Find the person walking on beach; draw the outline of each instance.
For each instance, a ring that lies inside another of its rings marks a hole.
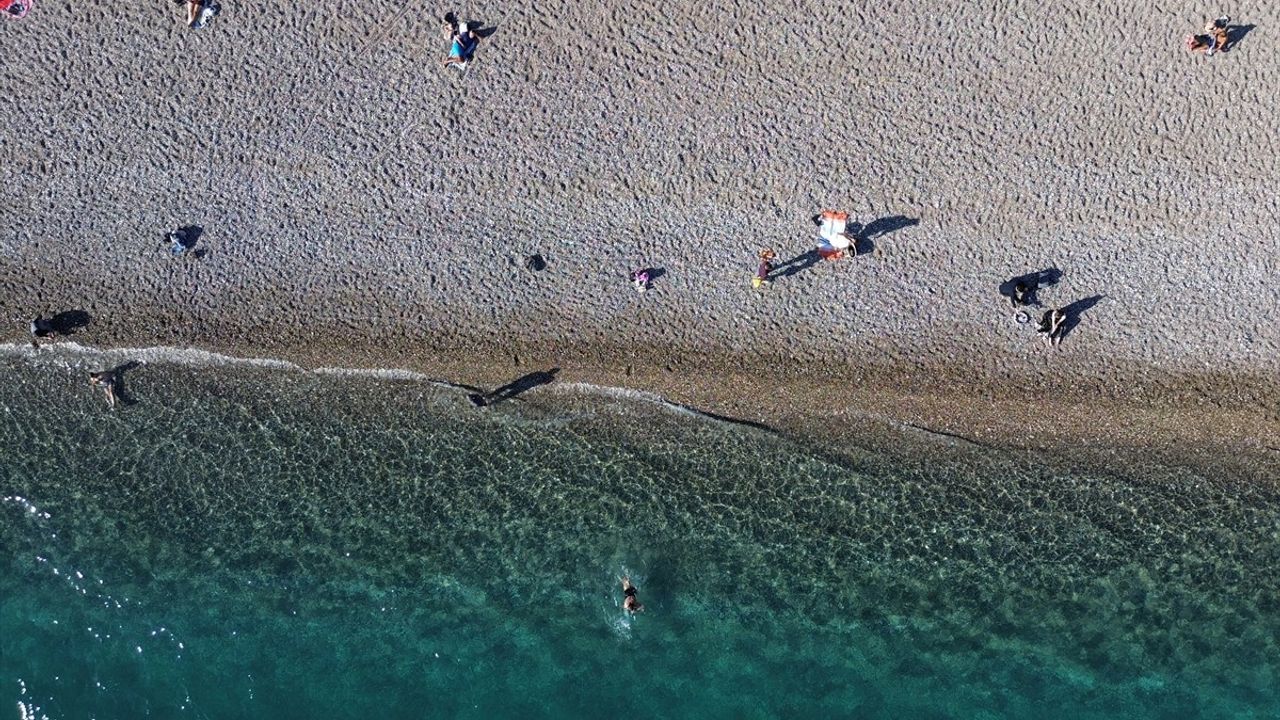
[[[623,576],[620,581],[624,594],[623,609],[633,614],[638,613],[643,611],[643,606],[638,599],[637,594],[637,589],[631,582],[628,576]]]
[[[1037,327],[1037,333],[1041,335],[1047,345],[1054,346],[1060,344],[1062,331],[1066,318],[1066,312],[1061,309],[1051,309],[1045,311]]]
[[[106,370],[97,372],[89,372],[89,378],[90,384],[103,390],[109,406],[114,408],[116,401],[116,392],[117,378],[114,370]]]
[[[759,256],[760,261],[755,275],[752,280],[752,287],[758,289],[765,285],[769,284],[769,275],[773,271],[776,258],[776,253],[770,248],[766,248],[760,251]]]

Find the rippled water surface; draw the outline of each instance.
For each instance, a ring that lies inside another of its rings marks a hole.
[[[649,404],[547,389],[482,411],[457,392],[423,383],[249,368],[147,364],[126,373],[129,404],[109,411],[82,374],[106,362],[67,356],[33,362],[12,356],[0,360],[0,606],[0,716],[66,718],[598,717],[605,712],[640,717],[1273,717],[1280,713],[1280,499],[1273,485],[1133,463],[1106,473],[1040,469],[1028,456],[884,457],[850,447],[838,457],[766,432],[671,412]],[[626,572],[638,583],[646,612],[625,617],[616,578]]]

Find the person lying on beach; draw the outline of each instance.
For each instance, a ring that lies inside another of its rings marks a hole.
[[[643,612],[643,606],[639,601],[637,595],[637,589],[630,581],[628,576],[623,576],[620,580],[624,594],[623,609],[633,613]]]
[[[1185,42],[1188,50],[1192,52],[1203,52],[1210,57],[1216,52],[1225,51],[1229,41],[1228,26],[1231,17],[1224,15],[1209,22],[1204,29],[1204,34],[1198,35],[1186,35]]]
[[[451,27],[447,20],[452,16],[452,12],[446,18],[446,28],[449,32],[449,38],[451,45],[448,57],[444,61],[443,66],[458,65],[464,68],[472,57],[479,41],[478,35],[470,29],[466,21],[458,21],[455,26]]]
[[[631,273],[630,278],[636,290],[640,293],[645,293],[650,287],[650,277],[648,271],[639,268]]]
[[[776,254],[771,248],[765,248],[759,254],[760,262],[755,275],[752,280],[752,284],[754,288],[758,288],[769,283],[768,275],[773,271]]]
[[[110,407],[114,407],[116,403],[116,395],[115,391],[117,380],[115,372],[111,370],[105,370],[107,371],[89,372],[89,381],[92,386],[103,388],[104,393]]]
[[[1066,317],[1065,312],[1061,309],[1051,309],[1044,312],[1037,328],[1037,333],[1041,334],[1047,345],[1057,345],[1061,339],[1061,334]]]

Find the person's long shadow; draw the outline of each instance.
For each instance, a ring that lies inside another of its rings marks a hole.
[[[895,215],[880,218],[858,228],[853,232],[849,233],[854,239],[855,254],[859,255],[875,252],[875,240],[896,231],[920,224],[919,218],[911,218],[901,215]]]
[[[485,23],[481,20],[471,19],[468,22],[468,27],[473,28],[472,32],[476,34],[479,39],[487,39],[497,31],[497,26],[484,27]]]
[[[1104,295],[1097,295],[1078,300],[1062,308],[1065,315],[1060,336],[1064,340],[1079,323],[1082,315],[1097,304],[1107,296]]]
[[[1063,275],[1062,271],[1054,266],[1046,269],[1010,278],[1000,285],[999,291],[1002,296],[1010,299],[1014,297],[1015,289],[1019,283],[1023,284],[1027,289],[1026,299],[1028,304],[1034,306],[1040,306],[1036,293],[1040,288],[1051,286],[1057,283]]]
[[[553,382],[560,369],[556,367],[546,371],[536,371],[527,374],[486,394],[474,393],[467,397],[478,407],[484,407],[515,398],[519,395],[533,388]]]
[[[68,310],[56,314],[49,321],[50,326],[56,335],[72,335],[78,330],[89,325],[93,318],[88,312],[81,310]]]
[[[784,278],[790,277],[810,268],[817,264],[822,259],[816,248],[801,254],[782,263],[775,267],[774,271],[775,277]]]
[[[1226,30],[1227,38],[1227,42],[1223,49],[1225,51],[1234,49],[1237,44],[1243,40],[1246,35],[1256,27],[1253,23],[1246,25],[1229,25]]]

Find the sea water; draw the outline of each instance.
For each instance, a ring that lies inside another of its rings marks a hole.
[[[124,372],[123,402],[112,410],[84,374],[121,359],[9,352],[0,366],[0,718],[487,718],[491,717],[1262,718],[1280,716],[1280,496],[1271,482],[1205,475],[1128,459],[1107,470],[1052,469],[1033,455],[905,450],[890,457],[850,446],[837,453],[777,433],[679,413],[655,404],[549,387],[479,410],[461,392],[420,381],[310,373],[292,369],[151,362]],[[638,585],[643,613],[622,611],[621,575]]]

